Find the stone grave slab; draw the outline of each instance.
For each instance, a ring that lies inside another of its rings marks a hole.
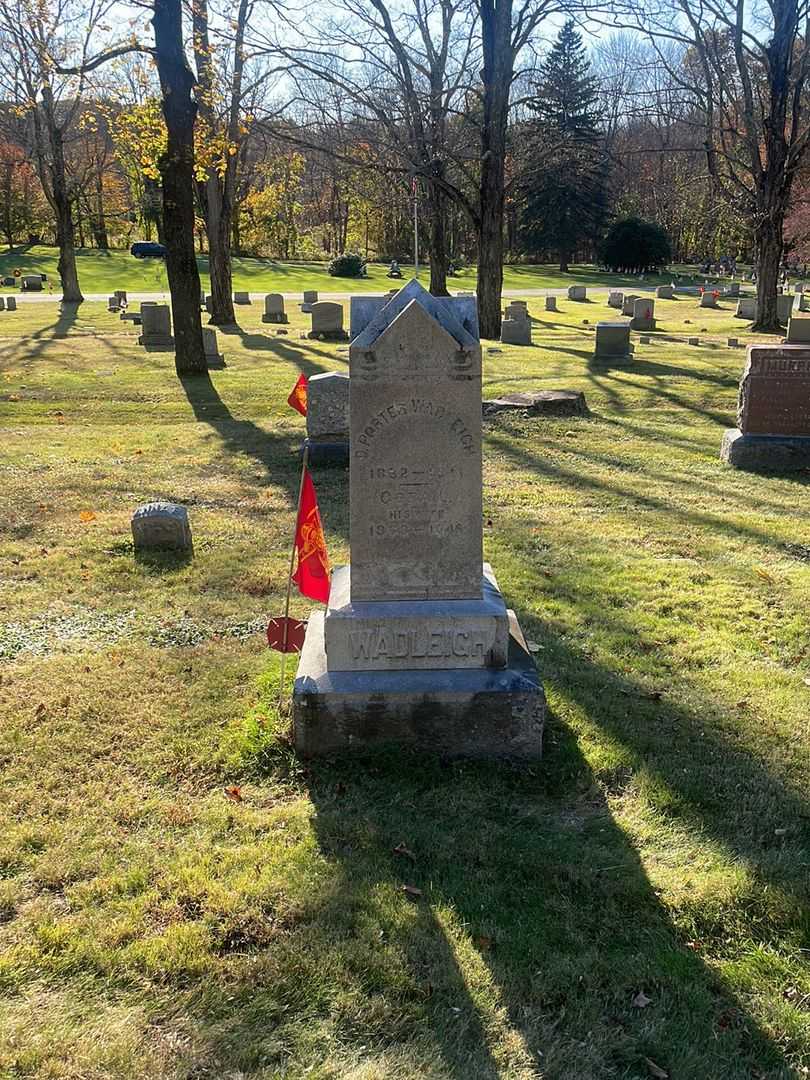
[[[534,416],[587,416],[589,412],[584,394],[580,391],[558,390],[514,392],[496,399],[484,400],[483,405],[483,416],[490,417],[502,412],[519,412]]]
[[[347,341],[349,336],[343,328],[343,308],[340,303],[329,301],[317,301],[311,305],[311,328],[307,336],[312,339],[319,339],[333,341]]]
[[[530,346],[532,342],[532,326],[530,320],[522,314],[516,317],[508,317],[502,320],[500,340],[502,344],[507,344],[521,346]]]
[[[191,554],[193,550],[192,536],[188,513],[185,507],[171,503],[157,501],[140,506],[134,513],[131,520],[131,526],[135,550],[140,551],[172,550]]]
[[[587,300],[587,290],[585,286],[577,285],[573,285],[568,288],[568,299],[574,301],[580,302]]]
[[[654,317],[654,300],[647,298],[639,298],[634,302],[633,313],[630,323],[630,329],[637,331],[645,331],[654,330],[656,325],[656,321]]]
[[[284,298],[282,294],[278,293],[270,293],[265,296],[264,301],[264,312],[262,316],[262,323],[269,323],[284,324],[288,323],[288,317],[285,312]]]
[[[305,290],[303,293],[303,301],[299,309],[304,313],[311,313],[312,307],[319,300],[318,292],[314,290]]]
[[[309,451],[309,460],[314,464],[349,464],[349,406],[350,380],[347,372],[326,372],[310,376],[308,381],[306,427],[307,432],[306,445]]]
[[[622,291],[610,290],[608,297],[608,306],[620,310],[623,308],[624,300],[624,294]]]
[[[169,305],[159,304],[155,302],[142,302],[140,311],[142,332],[138,339],[138,343],[149,349],[159,351],[166,351],[174,348],[174,340],[171,330],[171,311]]]
[[[632,357],[632,347],[630,343],[630,324],[626,322],[613,322],[603,321],[596,324],[594,355],[596,360],[622,358]]]
[[[674,299],[674,285],[659,285],[656,289],[656,298],[661,299]]]

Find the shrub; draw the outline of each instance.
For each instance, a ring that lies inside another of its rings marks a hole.
[[[350,252],[345,252],[332,259],[329,265],[329,274],[333,276],[346,277],[363,277],[365,272],[364,268],[365,264],[363,258],[359,254]]]
[[[658,225],[644,221],[636,217],[631,217],[615,222],[602,243],[601,254],[604,264],[613,271],[638,272],[656,269],[666,265],[672,257],[670,243],[665,231]]]

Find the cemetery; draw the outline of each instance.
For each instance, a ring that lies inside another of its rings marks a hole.
[[[15,991],[3,1014],[10,1031],[35,1030],[35,1060],[56,1063],[83,1031],[111,1023],[107,983],[115,979],[127,1036],[111,1031],[111,1047],[133,1075],[168,1076],[165,1053],[134,1020],[148,998],[183,1008],[188,1062],[233,1061],[248,1076],[257,1061],[333,1060],[340,1076],[347,1046],[335,1026],[359,1014],[377,1060],[453,1062],[459,1076],[487,1076],[493,1054],[506,1075],[530,1076],[535,1053],[515,1032],[528,1030],[546,1054],[562,1053],[561,1030],[605,1061],[617,1044],[667,1066],[672,1075],[778,1075],[788,1030],[800,1041],[784,986],[802,985],[794,941],[804,918],[804,807],[797,775],[808,702],[805,630],[808,589],[807,416],[790,410],[804,384],[805,347],[750,332],[729,303],[696,315],[697,299],[657,299],[647,345],[610,303],[608,282],[588,286],[590,325],[566,296],[549,312],[542,295],[504,298],[511,315],[533,319],[533,347],[471,339],[469,297],[460,318],[409,309],[366,333],[384,301],[340,302],[353,345],[308,337],[313,318],[286,297],[290,335],[263,321],[264,303],[240,309],[238,329],[218,326],[216,348],[226,364],[205,377],[176,379],[170,352],[137,345],[138,333],[171,336],[175,326],[149,301],[136,329],[100,300],[74,308],[21,301],[3,323],[4,508],[0,712],[6,783],[2,836],[3,981]],[[291,612],[326,646],[288,659],[285,706],[279,712],[280,656],[266,648],[266,622],[282,613],[305,439],[334,579],[328,607],[294,593]],[[469,457],[431,416],[407,452],[389,425],[364,434],[387,401],[408,400],[409,356],[428,367],[441,358],[447,335],[480,356],[480,381],[446,382],[475,446],[475,397],[490,403],[480,416],[480,458]],[[435,514],[471,514],[461,531],[437,530],[433,554],[401,522],[397,547],[364,534],[364,521],[405,465],[415,471],[440,467]],[[42,980],[82,1002],[81,1019],[33,1018],[28,989]],[[452,709],[490,677],[503,697],[454,725]],[[370,350],[405,363],[401,387],[369,378]],[[561,1026],[529,1013],[536,992],[567,1002]],[[374,453],[362,460],[382,477],[352,488],[353,443]],[[286,404],[299,373],[308,375],[310,408],[305,419]],[[522,644],[523,688],[515,698],[509,680],[512,635]],[[775,377],[779,403],[770,419],[761,409],[763,379]],[[369,702],[337,718],[347,686]],[[480,600],[470,600],[476,559],[487,565]],[[771,959],[749,940],[754,916]],[[350,397],[350,371],[372,396]],[[776,376],[744,376],[767,362]],[[626,1017],[618,1036],[606,1009]]]
[[[803,1080],[810,1073],[810,38],[799,2],[572,6],[334,0],[328,5],[39,2],[35,10],[0,0],[0,234],[0,1080]]]

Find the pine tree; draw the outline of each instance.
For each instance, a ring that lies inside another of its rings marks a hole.
[[[607,216],[606,166],[596,114],[597,81],[590,73],[590,63],[583,41],[572,20],[567,20],[540,67],[530,107],[537,117],[527,125],[522,142],[528,152],[525,164],[518,234],[523,247],[534,255],[552,251],[558,255],[561,271],[566,272],[573,255],[585,244],[594,246]]]

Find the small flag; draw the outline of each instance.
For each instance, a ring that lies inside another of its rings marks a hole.
[[[307,377],[303,374],[301,374],[287,400],[289,405],[303,416],[307,416]]]
[[[297,520],[295,540],[298,556],[297,568],[292,578],[302,595],[324,603],[328,603],[330,588],[330,571],[328,555],[314,487],[308,470],[305,469]]]

